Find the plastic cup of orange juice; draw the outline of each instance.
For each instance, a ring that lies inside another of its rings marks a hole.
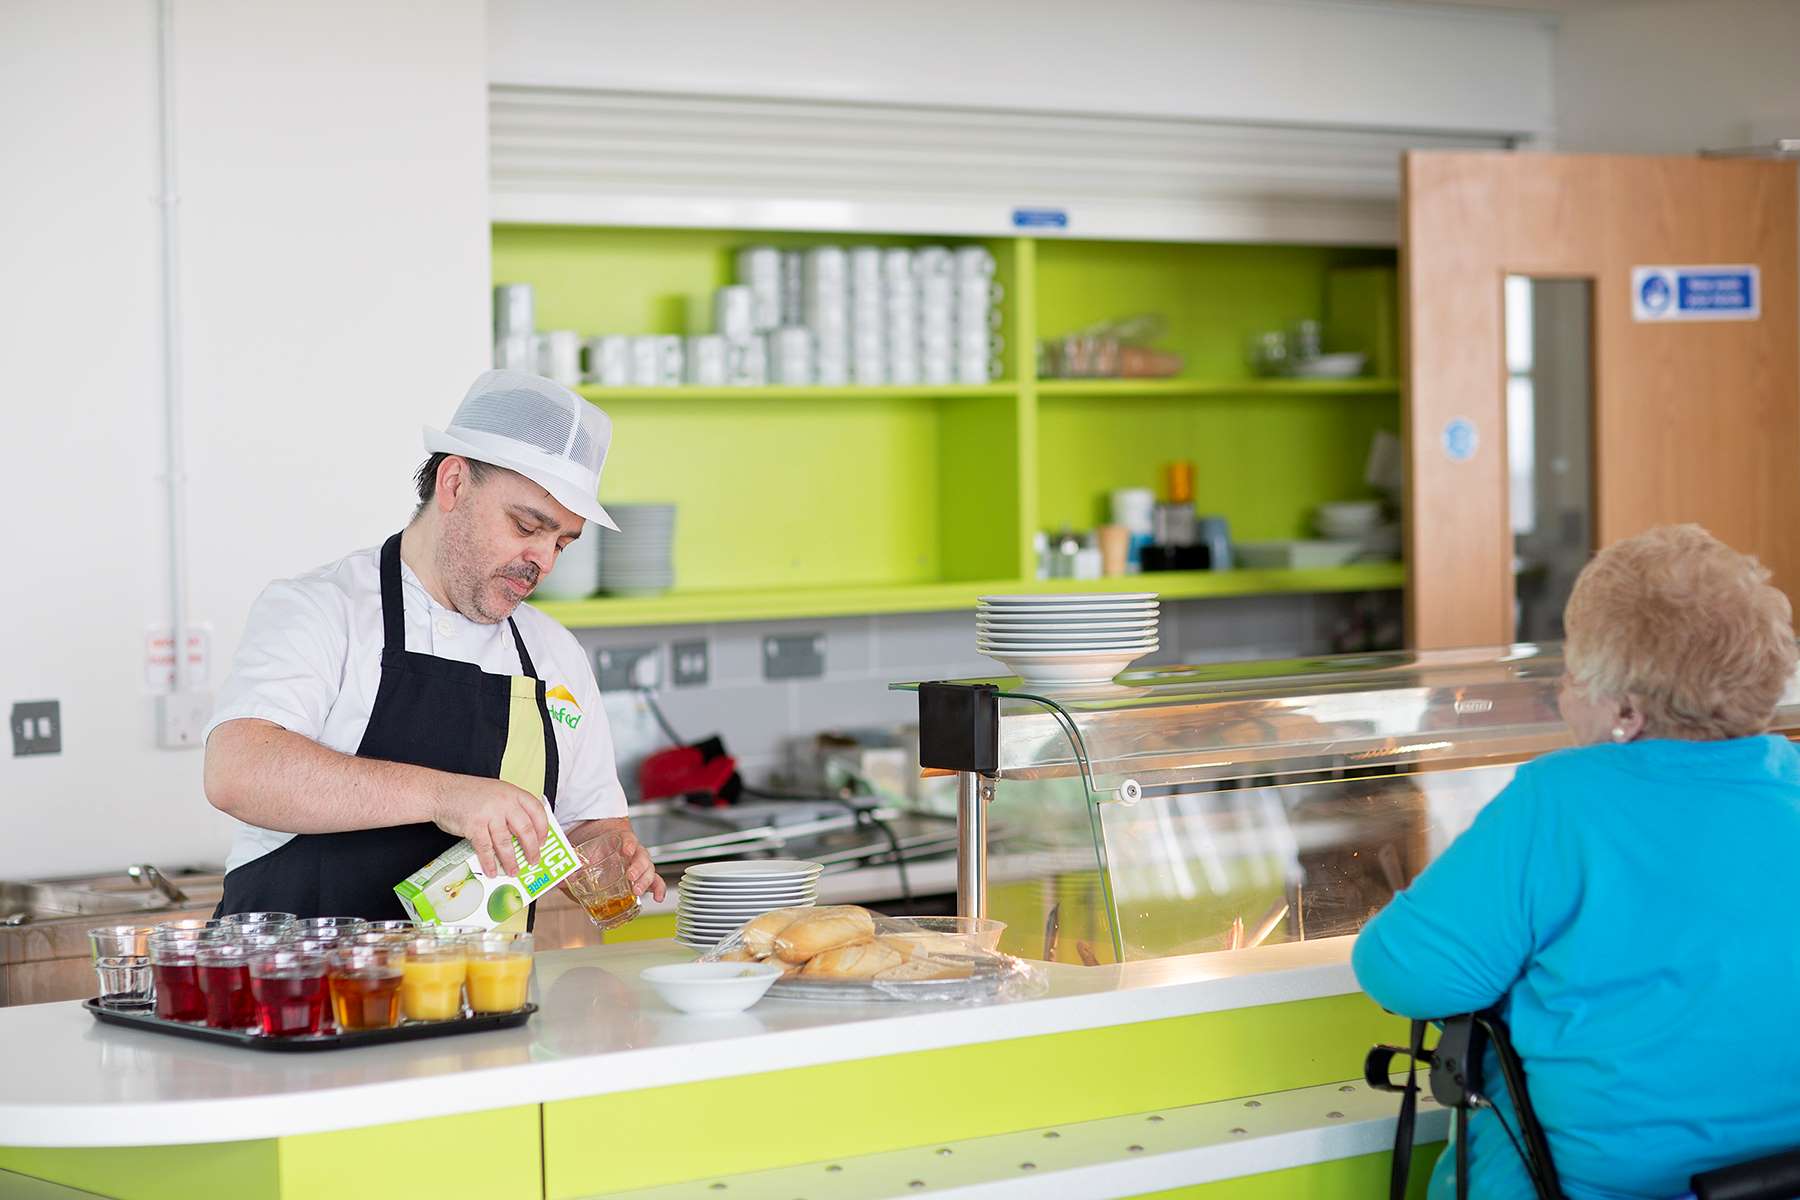
[[[466,985],[470,1008],[477,1013],[496,1013],[516,1011],[527,1003],[533,960],[533,943],[530,933],[514,934],[488,934],[468,939],[466,943],[467,963]]]
[[[436,1021],[456,1019],[462,1015],[464,986],[467,978],[468,955],[462,938],[418,938],[407,944],[405,957],[402,963],[401,1001],[404,1016],[409,1020]]]

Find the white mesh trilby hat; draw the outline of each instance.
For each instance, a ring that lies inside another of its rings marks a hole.
[[[477,377],[444,430],[423,428],[424,445],[430,453],[450,453],[517,472],[536,483],[569,510],[608,529],[619,529],[596,499],[613,429],[608,415],[552,380],[518,371],[490,370]]]

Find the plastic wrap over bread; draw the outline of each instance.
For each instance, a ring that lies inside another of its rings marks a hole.
[[[858,906],[821,906],[773,910],[747,923],[703,956],[702,961],[760,961],[782,966],[784,973],[768,994],[795,999],[859,1001],[976,1002],[1036,995],[1047,987],[1042,971],[996,949],[1004,924],[994,920],[948,917],[887,917]]]

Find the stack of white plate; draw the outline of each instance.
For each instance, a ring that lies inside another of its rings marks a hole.
[[[673,553],[676,507],[671,504],[616,504],[607,506],[620,531],[603,531],[599,568],[599,585],[602,590],[620,595],[648,595],[668,591],[674,584]]]
[[[824,868],[817,862],[772,859],[731,861],[701,864],[686,869],[678,886],[676,941],[694,948],[709,948],[751,920],[773,909],[810,906],[817,901],[817,881]]]
[[[1159,645],[1159,608],[1156,593],[982,596],[977,615],[979,651],[1005,664],[1028,685],[1076,685],[1108,682],[1138,658],[1155,651]]]

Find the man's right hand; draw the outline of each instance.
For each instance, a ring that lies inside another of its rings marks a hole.
[[[528,863],[537,863],[549,827],[540,799],[503,780],[447,773],[439,789],[433,816],[434,823],[445,832],[468,839],[476,852],[483,873],[491,877],[513,873],[514,864],[510,841],[516,837]]]

